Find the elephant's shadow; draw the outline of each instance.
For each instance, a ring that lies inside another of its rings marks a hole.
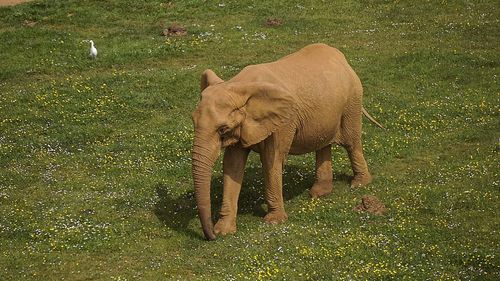
[[[188,225],[193,218],[197,217],[196,200],[195,201],[194,191],[190,191],[178,197],[173,196],[169,193],[168,186],[157,184],[156,191],[159,199],[155,206],[154,212],[157,217],[163,224],[176,231],[192,237],[200,238],[200,234],[191,229]],[[245,170],[245,175],[238,203],[238,214],[251,214],[258,217],[262,217],[266,214],[264,192],[264,183],[262,171],[261,167],[247,167]],[[283,175],[283,195],[286,202],[302,194],[311,187],[314,181],[314,171],[307,171],[302,167],[291,165],[286,165]],[[222,175],[211,178],[211,194],[212,210],[214,221],[217,221],[222,201]],[[348,180],[349,176],[343,174],[335,176],[335,180]]]

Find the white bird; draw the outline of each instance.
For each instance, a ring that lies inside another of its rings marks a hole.
[[[89,43],[90,41],[90,51],[89,56],[93,58],[94,59],[96,58],[97,54],[97,49],[95,48],[93,40],[88,40]]]

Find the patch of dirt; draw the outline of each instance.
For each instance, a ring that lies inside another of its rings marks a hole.
[[[169,9],[174,7],[175,5],[175,4],[169,1],[170,2],[165,2],[160,5],[166,9]]]
[[[269,18],[265,21],[265,25],[269,27],[281,26],[283,24],[283,20],[279,18]]]
[[[26,2],[33,1],[31,0],[0,0],[0,7],[3,6],[10,6],[20,4]]]
[[[30,27],[34,27],[37,23],[36,21],[26,20],[25,19],[23,25]]]
[[[366,195],[362,197],[361,202],[359,205],[354,208],[355,211],[362,212],[367,212],[371,214],[378,215],[383,215],[388,212],[388,210],[384,204],[384,203],[379,200],[376,196],[370,195]]]
[[[186,28],[174,23],[168,27],[163,29],[163,35],[171,37],[174,36],[184,36],[188,33],[187,32]]]

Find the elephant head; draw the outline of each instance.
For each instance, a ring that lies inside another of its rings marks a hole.
[[[235,82],[229,81],[225,82],[221,79],[211,70],[206,70],[201,76],[201,98],[197,107],[192,116],[195,131],[195,135],[192,152],[192,172],[199,217],[205,236],[209,240],[215,239],[211,215],[210,186],[211,176],[214,164],[218,157],[222,148],[239,143],[244,147],[249,147],[264,140],[281,126],[292,119],[295,114],[296,103],[292,95],[283,88],[270,83],[258,82]]]

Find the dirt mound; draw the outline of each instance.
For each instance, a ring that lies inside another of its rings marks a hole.
[[[174,23],[168,27],[163,29],[163,33],[164,35],[169,37],[178,36],[184,36],[187,34],[187,30],[186,28]]]
[[[271,27],[277,26],[281,26],[283,24],[283,20],[278,18],[269,18],[265,21],[265,25]]]
[[[382,202],[376,196],[370,195],[366,195],[362,197],[361,202],[359,205],[354,208],[355,211],[362,212],[367,212],[371,214],[378,215],[384,215],[388,210]]]

